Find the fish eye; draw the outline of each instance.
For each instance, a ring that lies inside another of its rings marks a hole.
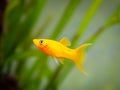
[[[43,40],[41,40],[38,42],[42,45],[44,43]]]

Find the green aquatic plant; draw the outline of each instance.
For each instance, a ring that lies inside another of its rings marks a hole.
[[[58,65],[53,71],[48,64],[48,57],[37,49],[33,48],[33,44],[32,39],[41,37],[44,34],[50,30],[46,29],[50,25],[51,22],[54,18],[51,14],[46,16],[45,20],[42,21],[42,25],[41,25],[36,29],[34,29],[38,23],[38,20],[43,18],[41,18],[48,1],[46,0],[9,0],[5,11],[3,15],[4,15],[4,19],[2,22],[2,32],[0,38],[0,49],[0,60],[1,58],[0,65],[0,74],[4,76],[4,73],[12,74],[12,75],[17,77],[18,78],[18,82],[21,88],[25,90],[38,90],[42,88],[42,90],[57,90],[61,84],[65,81],[66,78],[69,74],[74,66],[74,64],[70,63],[69,66],[65,65]],[[69,2],[67,2],[67,5],[63,11],[63,12],[59,20],[55,26],[54,24],[54,28],[49,37],[51,39],[55,39],[59,38],[61,33],[64,31],[66,31],[65,27],[68,26],[70,21],[75,13],[77,8],[81,5],[82,0],[69,0]],[[80,24],[77,28],[77,29],[72,32],[76,33],[73,35],[71,40],[72,42],[71,48],[75,48],[77,44],[80,40],[86,29],[97,12],[101,6],[102,3],[104,3],[103,0],[96,0],[92,1],[90,6],[84,16]],[[120,23],[120,4],[119,4],[117,9],[113,12],[111,16],[107,19],[103,25],[98,28],[97,29],[87,40],[83,41],[84,42],[89,42],[94,44],[103,32],[111,27],[116,24]],[[34,61],[32,64],[31,63],[29,68],[28,69],[28,64],[30,61],[32,57]],[[43,78],[46,78],[47,80],[46,84],[44,86]]]

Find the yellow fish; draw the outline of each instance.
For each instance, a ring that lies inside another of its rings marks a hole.
[[[66,58],[72,60],[78,67],[81,71],[82,73],[87,74],[83,67],[82,66],[83,62],[85,58],[85,52],[84,52],[86,47],[92,44],[87,43],[82,45],[75,49],[71,49],[66,46],[70,46],[70,43],[68,39],[64,37],[64,39],[63,37],[60,41],[56,41],[48,39],[33,39],[33,43],[42,51],[50,56],[54,57],[52,58],[58,58],[56,59],[60,60],[61,63],[63,63],[63,58]]]

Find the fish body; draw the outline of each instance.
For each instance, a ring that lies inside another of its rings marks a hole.
[[[58,58],[60,61],[61,62],[63,63],[63,58],[67,58],[75,62],[75,63],[82,72],[82,73],[87,74],[83,67],[82,66],[83,62],[85,58],[85,53],[84,51],[85,47],[89,46],[91,44],[87,43],[82,45],[75,49],[71,49],[66,46],[70,46],[70,42],[66,39],[68,38],[63,38],[59,41],[58,41],[47,39],[33,39],[33,43],[42,51],[48,55],[53,57],[54,58]]]

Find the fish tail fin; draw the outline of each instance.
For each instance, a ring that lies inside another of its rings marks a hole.
[[[75,63],[83,74],[87,75],[86,71],[85,70],[82,65],[84,61],[85,57],[85,48],[90,45],[92,44],[87,43],[85,44],[84,44],[79,47],[75,49],[76,54],[74,60]]]

